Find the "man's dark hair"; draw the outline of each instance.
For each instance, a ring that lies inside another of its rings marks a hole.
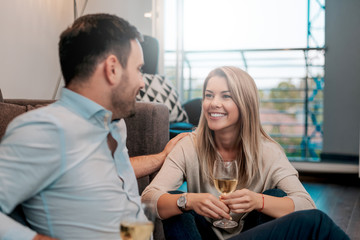
[[[114,15],[106,14],[90,14],[79,18],[68,28],[60,35],[59,48],[59,54],[62,73],[65,81],[65,87],[75,78],[80,82],[93,74],[98,63],[102,61],[110,54],[114,54],[118,59],[122,67],[126,68],[127,62],[131,48],[130,41],[136,39],[142,42],[142,36],[135,27],[131,25],[125,20]]]

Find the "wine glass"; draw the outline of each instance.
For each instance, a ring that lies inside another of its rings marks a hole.
[[[236,189],[238,181],[238,166],[236,160],[226,161],[221,160],[223,159],[217,159],[214,164],[213,173],[213,179],[215,187],[221,194],[227,194],[232,192]],[[232,228],[237,227],[238,223],[234,221],[226,219],[221,219],[213,222],[214,227],[225,228]]]
[[[127,220],[121,222],[120,227],[120,233],[121,239],[126,240],[147,240],[151,239],[153,230],[154,230],[154,224],[156,216],[156,214],[152,204],[150,203],[142,203],[141,206],[143,210],[143,212],[146,217],[146,220],[145,218],[141,220],[131,220],[127,219]]]

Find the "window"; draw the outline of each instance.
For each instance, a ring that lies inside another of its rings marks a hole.
[[[223,65],[235,65],[247,71],[254,79],[258,87],[261,98],[261,119],[264,129],[277,141],[283,146],[290,160],[300,160],[319,161],[319,155],[322,148],[322,131],[324,72],[324,32],[325,12],[324,1],[318,0],[301,1],[295,0],[279,0],[275,1],[263,0],[176,0],[165,0],[165,75],[176,84],[184,102],[194,98],[201,97],[202,84],[209,71],[216,67]]]

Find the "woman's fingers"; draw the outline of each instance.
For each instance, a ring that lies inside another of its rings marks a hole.
[[[216,219],[225,218],[230,219],[229,211],[230,211],[229,207],[214,196],[208,193],[199,193],[195,194],[188,194],[188,198],[189,204],[190,204],[192,209],[199,214],[210,218]]]
[[[234,192],[233,193],[221,196],[221,201],[227,205],[230,208],[231,212],[238,213],[249,212],[257,208],[258,202],[259,194],[251,191],[247,189],[242,189]]]

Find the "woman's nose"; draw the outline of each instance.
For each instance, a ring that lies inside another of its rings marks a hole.
[[[212,101],[211,102],[211,106],[215,108],[217,108],[221,107],[221,102],[219,98],[218,97],[214,97]]]

